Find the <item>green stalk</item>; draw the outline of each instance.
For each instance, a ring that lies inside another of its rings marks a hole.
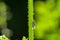
[[[33,32],[32,27],[33,15],[33,0],[28,0],[28,30],[29,36],[29,40],[33,40]]]

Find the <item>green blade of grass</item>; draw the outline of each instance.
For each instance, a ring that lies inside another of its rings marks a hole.
[[[33,40],[33,32],[32,27],[32,23],[33,19],[32,21],[33,17],[33,0],[28,0],[28,30],[29,36],[29,40]]]

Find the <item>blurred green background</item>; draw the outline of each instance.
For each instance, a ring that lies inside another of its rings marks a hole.
[[[33,3],[34,7],[33,6],[34,10],[34,13],[35,17],[34,15],[34,20],[36,24],[35,23],[34,35],[35,39],[33,40],[60,40],[60,27],[59,29],[60,25],[59,27],[60,23],[59,25],[60,19],[59,21],[60,17],[60,12],[58,8],[58,5],[60,8],[59,4],[60,5],[58,2],[60,0],[34,0],[34,5]]]
[[[12,30],[13,33],[13,35],[10,37],[11,40],[22,40],[22,38],[24,36],[28,37],[28,23],[27,23],[28,22],[28,19],[27,19],[28,17],[27,17],[28,14],[27,11],[28,9],[27,9],[27,0],[0,0],[0,3],[2,2],[5,3],[7,7],[7,12],[6,12],[7,14],[6,14],[6,19],[7,21],[4,21],[7,22],[7,25],[6,25],[8,29],[6,29],[4,28],[3,32],[5,30],[9,30],[9,29]],[[2,18],[1,16],[0,19],[3,19],[0,21],[1,23],[4,23],[3,21],[5,20],[5,18],[4,17]],[[3,13],[5,13],[5,11],[2,10]],[[2,35],[2,33],[0,33],[0,35]],[[9,17],[11,17],[10,20]],[[9,20],[7,20],[7,17]],[[0,6],[1,9],[2,7]],[[4,14],[1,14],[4,15]],[[3,8],[3,9],[5,9]],[[0,30],[2,30],[0,29]],[[0,5],[1,5],[1,4]],[[0,10],[1,11],[1,10]],[[10,14],[9,14],[10,13]],[[3,29],[3,28],[2,28]],[[1,32],[1,31],[0,31]]]

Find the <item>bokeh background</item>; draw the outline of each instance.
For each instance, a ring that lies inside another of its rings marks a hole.
[[[34,12],[33,10],[34,16],[34,18],[33,19],[35,23],[35,26],[33,27],[35,27],[33,31],[34,31],[34,40],[60,40],[60,27],[59,29],[60,25],[59,27],[60,23],[60,13],[59,9],[60,11],[59,7],[60,8],[59,4],[60,6],[59,0],[33,0],[33,6]]]
[[[0,19],[1,21],[0,21],[1,24],[0,25],[1,27],[0,27],[0,35],[4,34],[4,35],[6,35],[7,37],[10,38],[11,40],[22,40],[22,37],[25,36],[25,37],[28,37],[28,16],[27,16],[29,14],[27,13],[28,8],[27,8],[27,5],[28,3],[27,3],[28,2],[27,0],[0,0],[0,5],[1,5],[0,8],[1,9],[0,11],[2,12],[2,14],[0,13],[1,15],[3,15],[3,16],[0,17]],[[1,4],[1,3],[3,3]],[[5,7],[5,6],[7,6]],[[4,19],[4,18],[6,18]],[[2,7],[1,6],[2,6]],[[2,8],[2,9],[1,9]],[[5,15],[5,16],[4,15]],[[4,17],[3,16],[4,16]],[[6,20],[5,20],[6,19]],[[5,20],[5,21],[4,20]],[[4,21],[4,22],[3,21]]]

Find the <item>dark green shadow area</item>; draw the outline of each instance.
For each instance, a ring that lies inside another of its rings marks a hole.
[[[9,6],[10,10],[12,13],[11,14],[13,15],[11,19],[8,21],[7,20],[8,25],[7,25],[9,29],[11,29],[13,32],[13,37],[12,35],[11,40],[22,40],[23,35],[24,36],[28,37],[28,23],[26,22],[28,22],[27,18],[28,20],[27,14],[28,16],[27,10],[28,12],[27,5],[27,1],[29,0],[4,0],[5,3],[7,3],[5,4]]]

